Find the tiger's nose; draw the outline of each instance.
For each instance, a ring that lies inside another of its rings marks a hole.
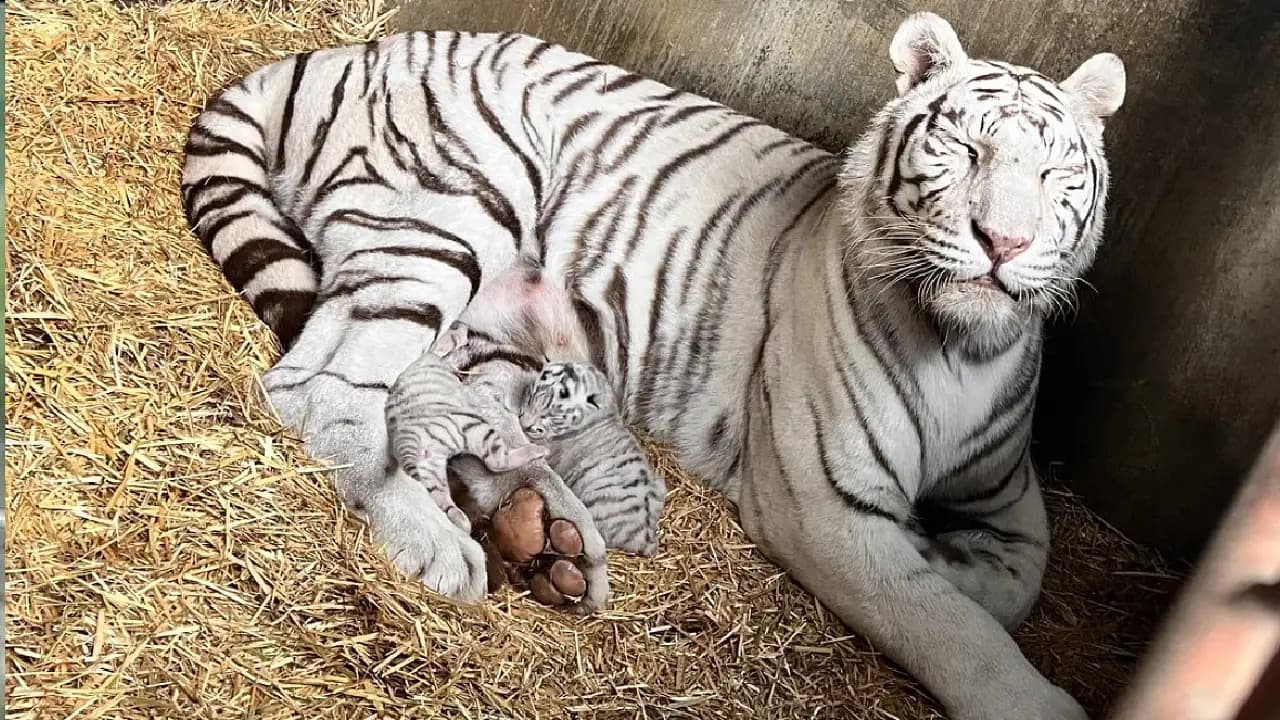
[[[1031,239],[1027,237],[1022,237],[1001,233],[981,224],[975,220],[972,224],[972,233],[988,257],[996,267],[1009,261],[1025,251],[1031,244]]]

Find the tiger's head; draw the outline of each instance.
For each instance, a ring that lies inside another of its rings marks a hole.
[[[890,46],[899,95],[877,115],[871,130],[854,149],[842,173],[846,201],[847,221],[853,233],[849,250],[857,266],[871,278],[910,287],[923,310],[948,337],[956,336],[980,353],[1000,352],[1020,335],[1029,321],[1071,304],[1076,283],[1091,264],[1101,238],[1108,174],[1102,139],[1104,120],[1120,108],[1125,94],[1125,70],[1118,56],[1106,53],[1093,56],[1060,83],[1033,70],[1005,63],[969,59],[949,23],[930,12],[910,16],[899,28]]]
[[[530,440],[553,439],[574,432],[593,423],[598,419],[615,411],[612,392],[605,374],[587,363],[558,363],[547,363],[530,386],[520,413],[520,422]]]

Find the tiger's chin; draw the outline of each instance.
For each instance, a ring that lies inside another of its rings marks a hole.
[[[1034,311],[1028,304],[1017,299],[994,283],[970,280],[948,282],[923,291],[920,297],[922,308],[939,328],[947,345],[956,344],[967,355],[979,361],[999,354],[1011,347],[1026,331]]]

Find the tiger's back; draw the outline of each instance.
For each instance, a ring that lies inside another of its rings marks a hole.
[[[721,484],[734,473],[741,448],[743,393],[763,331],[759,286],[785,237],[832,188],[838,160],[821,150],[723,106],[536,39],[517,35],[412,32],[360,47],[316,51],[268,66],[230,87],[197,122],[182,179],[191,222],[230,278],[289,344],[306,311],[311,317],[290,354],[319,360],[339,345],[363,344],[388,350],[359,363],[387,382],[418,353],[411,341],[392,348],[382,335],[413,326],[432,332],[453,322],[487,278],[496,276],[521,251],[542,258],[547,272],[570,289],[595,362],[614,380],[625,416],[673,443],[690,468]],[[218,165],[196,148],[239,150],[230,159],[256,186],[226,184],[226,158]],[[272,225],[257,216],[270,205],[280,209]],[[714,188],[697,180],[715,176]]]

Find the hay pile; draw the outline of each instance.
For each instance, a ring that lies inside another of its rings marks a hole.
[[[367,38],[382,28],[373,6],[342,0],[117,6],[105,0],[8,3],[7,137],[6,499],[7,703],[13,718],[458,716],[463,717],[935,717],[931,704],[903,677],[752,550],[723,502],[658,458],[672,485],[663,552],[654,560],[616,559],[612,569],[616,598],[607,614],[578,620],[547,611],[508,590],[480,608],[458,608],[394,577],[360,525],[338,509],[326,476],[274,422],[251,388],[274,355],[272,338],[228,287],[184,227],[176,189],[185,129],[209,92],[254,67],[291,51]],[[1066,496],[1052,495],[1058,550],[1045,599],[1020,637],[1036,664],[1098,711],[1114,697],[1174,580]]]

